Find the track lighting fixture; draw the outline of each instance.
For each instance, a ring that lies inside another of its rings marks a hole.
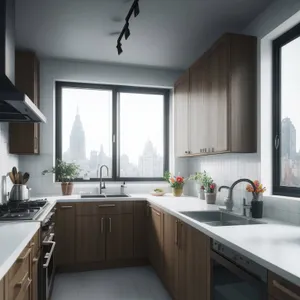
[[[139,0],[134,0],[134,1],[125,19],[126,21],[126,22],[121,32],[117,41],[117,45],[116,47],[118,51],[118,55],[120,55],[123,51],[121,45],[122,47],[121,41],[123,37],[124,35],[126,41],[129,37],[131,33],[129,27],[129,21],[133,13],[135,18],[136,17],[139,15],[140,11],[139,4]]]
[[[122,48],[122,44],[120,43],[118,43],[116,47],[118,52],[118,56],[119,55],[123,52]]]
[[[125,37],[125,41],[126,40],[129,38],[130,34],[129,24],[127,22],[125,29],[125,34],[124,32]]]
[[[137,17],[139,15],[140,11],[138,2],[137,1],[134,7],[134,16]]]

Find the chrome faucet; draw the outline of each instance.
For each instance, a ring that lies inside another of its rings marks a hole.
[[[242,182],[247,182],[251,184],[254,190],[256,189],[255,185],[251,180],[247,179],[239,179],[232,184],[231,187],[225,186],[220,186],[218,190],[219,192],[223,189],[229,189],[228,196],[225,200],[226,209],[230,211],[232,211],[234,203],[233,202],[233,190],[236,185]],[[245,200],[243,200],[243,215],[246,215],[246,208],[250,207],[247,204],[246,206]],[[255,200],[257,196],[256,195],[253,191],[252,193],[253,195],[253,199]]]
[[[107,172],[107,177],[109,174],[109,169],[107,165],[102,165],[100,166],[99,164],[97,172],[97,176],[98,178],[100,173],[100,183],[99,190],[100,194],[102,194],[102,190],[105,189],[106,189],[105,182],[105,181],[102,180],[102,171],[104,166],[106,168]],[[102,181],[103,181],[103,185],[102,182]]]

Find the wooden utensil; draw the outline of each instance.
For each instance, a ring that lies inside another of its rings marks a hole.
[[[26,172],[25,172],[23,176],[23,184],[26,184],[28,181],[30,177],[30,174]]]
[[[22,172],[18,172],[18,184],[23,184],[23,176]]]
[[[12,168],[12,172],[14,179],[14,184],[17,184],[17,180],[16,175],[17,177],[18,172],[16,167],[14,167]]]
[[[15,180],[14,176],[12,172],[9,172],[9,176],[13,184],[15,184]]]

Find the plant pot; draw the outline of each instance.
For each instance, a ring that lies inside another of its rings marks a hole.
[[[73,186],[74,186],[72,182],[62,182],[61,184],[62,194],[65,195],[71,195],[73,191]]]
[[[251,208],[252,218],[262,218],[263,216],[263,201],[251,201]]]
[[[205,200],[205,193],[204,189],[201,189],[200,187],[199,197],[201,200]]]
[[[205,191],[205,199],[208,205],[209,204],[215,204],[216,202],[216,193],[206,193]]]
[[[180,197],[181,196],[183,192],[183,188],[173,188],[172,190],[173,196],[178,197]]]

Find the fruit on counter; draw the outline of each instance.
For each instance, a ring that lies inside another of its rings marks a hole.
[[[156,188],[155,190],[154,188],[154,192],[160,193],[164,192],[164,190],[160,188]]]

